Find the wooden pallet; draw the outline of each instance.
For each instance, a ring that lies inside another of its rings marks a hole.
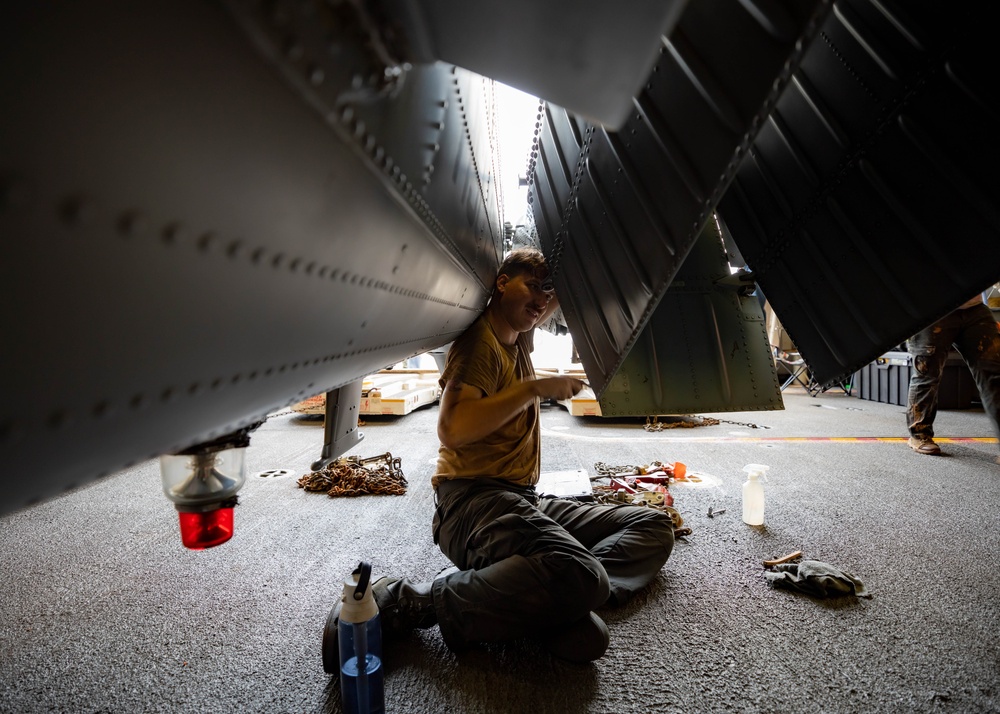
[[[406,415],[418,408],[435,403],[440,398],[441,390],[438,384],[439,374],[436,370],[402,369],[392,369],[379,372],[365,377],[362,383],[362,392],[359,407],[359,415]],[[291,408],[299,414],[325,416],[326,393],[321,393],[300,402]]]

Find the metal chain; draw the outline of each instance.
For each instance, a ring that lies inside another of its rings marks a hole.
[[[306,474],[299,478],[297,486],[311,492],[325,492],[332,497],[372,494],[391,495],[402,495],[406,493],[407,481],[401,468],[401,458],[392,456],[391,451],[379,456],[362,459],[355,457],[342,457],[327,465],[324,469]]]
[[[621,474],[634,475],[638,474],[638,468],[632,465],[614,466],[610,466],[603,462],[595,462],[594,467],[595,471],[603,477],[615,476]]]
[[[742,426],[755,429],[769,429],[770,427],[747,422],[740,422],[696,415],[694,414],[678,415],[684,418],[688,417],[700,420],[699,422],[684,421],[668,422],[660,422],[658,416],[647,417],[643,429],[648,432],[655,432],[675,428],[693,428],[703,426],[712,426],[724,423]]]
[[[283,416],[296,413],[293,409],[287,409],[287,410],[270,414],[265,417],[265,421],[269,420],[269,419]]]
[[[692,428],[702,426],[710,426],[719,424],[719,419],[707,417],[696,417],[702,421],[698,423],[687,421],[665,422],[660,422],[656,416],[651,417],[647,416],[644,428],[645,431],[650,432],[660,431],[673,428]],[[693,417],[696,415],[680,415],[683,417]]]
[[[754,423],[733,421],[727,420],[719,420],[720,422],[735,425],[744,426],[749,428],[758,429],[770,429],[770,427],[765,425],[759,425]]]
[[[594,469],[599,475],[590,479],[592,480],[614,477],[625,477],[640,476],[670,470],[674,467],[659,460],[655,460],[641,466],[631,465],[609,465],[604,462],[595,462]]]

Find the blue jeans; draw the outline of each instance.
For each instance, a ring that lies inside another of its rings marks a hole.
[[[460,571],[433,581],[433,602],[442,636],[451,649],[460,650],[474,642],[502,641],[538,635],[541,631],[578,621],[603,604],[622,604],[653,579],[668,558],[673,546],[673,523],[667,514],[647,507],[592,504],[567,499],[539,498],[532,488],[518,487],[498,479],[480,478],[446,481],[437,488],[437,507],[433,525],[435,542]]]
[[[908,395],[907,418],[909,431],[912,436],[934,437],[933,424],[937,412],[940,381],[948,354],[953,345],[959,351],[972,373],[980,395],[983,407],[1000,435],[1000,331],[991,311],[983,304],[955,310],[931,326],[914,335],[907,343],[913,362]]]

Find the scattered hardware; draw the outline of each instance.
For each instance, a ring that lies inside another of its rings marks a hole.
[[[382,455],[364,459],[354,456],[337,459],[322,470],[311,472],[300,477],[297,483],[299,487],[311,492],[326,492],[330,497],[373,494],[386,495],[402,495],[406,493],[407,482],[401,468],[401,459],[388,452]]]
[[[594,489],[594,499],[601,503],[635,505],[651,507],[666,513],[671,517],[675,528],[679,528],[684,522],[678,510],[665,504],[665,501],[658,500],[655,494],[644,493],[640,494],[629,494],[622,490],[612,489],[608,486],[596,485]]]
[[[686,466],[681,462],[669,463],[658,461],[653,461],[648,464],[639,466],[633,465],[612,466],[602,462],[595,462],[594,469],[601,475],[595,478],[608,477],[642,477],[641,480],[648,482],[676,480],[684,480],[686,473]]]
[[[726,508],[714,510],[712,506],[709,506],[707,514],[707,518],[713,518],[726,512]]]
[[[682,527],[684,522],[678,510],[673,507],[674,499],[668,488],[670,482],[685,479],[686,467],[683,463],[666,463],[659,461],[653,461],[648,464],[638,466],[632,465],[614,466],[601,462],[595,462],[594,469],[600,475],[590,480],[608,479],[608,484],[594,483],[593,488],[593,496],[598,502],[636,505],[654,508],[670,515],[673,523],[675,537],[683,537],[691,534],[691,529]]]

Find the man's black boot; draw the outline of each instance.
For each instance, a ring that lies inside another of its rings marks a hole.
[[[606,623],[592,611],[588,616],[580,620],[550,631],[541,636],[540,642],[554,657],[576,663],[586,663],[595,661],[605,654],[610,642],[610,636]]]
[[[403,635],[414,629],[427,629],[437,624],[437,616],[433,606],[432,583],[414,583],[408,579],[383,577],[372,583],[372,593],[380,612],[383,635],[388,638]]]
[[[383,637],[387,639],[397,638],[415,628],[424,629],[437,625],[437,618],[434,610],[430,583],[415,584],[405,579],[383,577],[372,584],[372,594],[379,609]],[[343,603],[338,600],[329,612],[324,628],[322,649],[324,669],[328,674],[339,672],[338,630],[340,612]]]

